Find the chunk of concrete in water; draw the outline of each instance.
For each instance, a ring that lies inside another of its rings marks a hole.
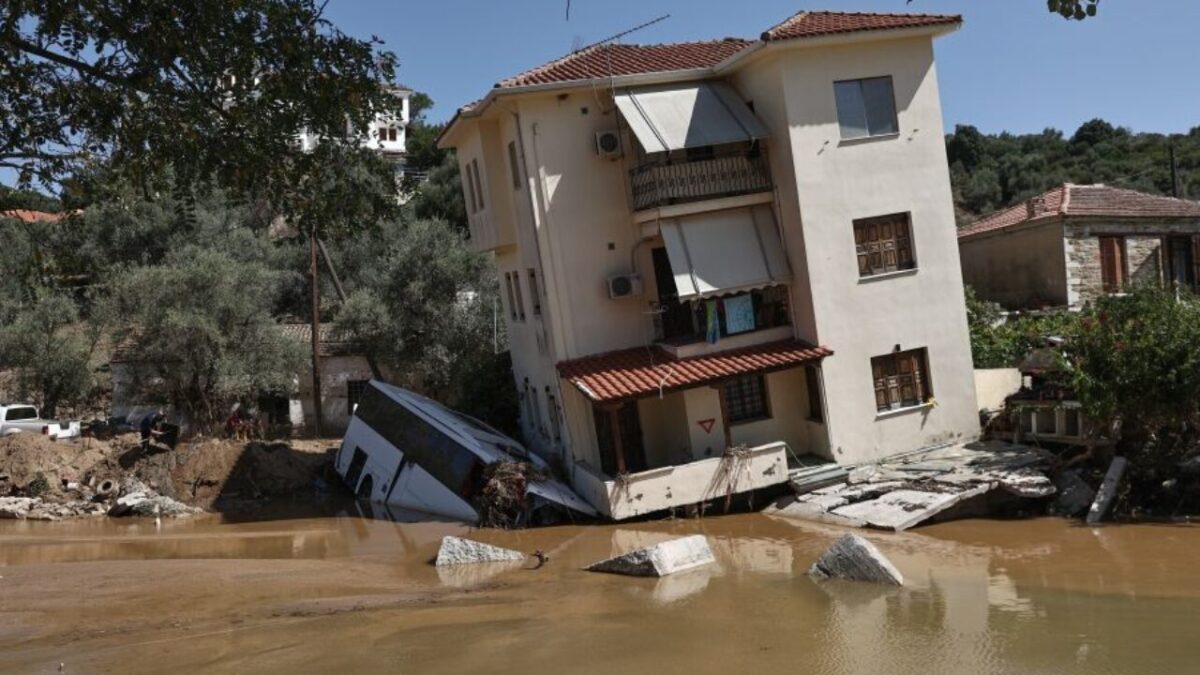
[[[818,579],[832,578],[895,585],[903,585],[903,577],[895,567],[875,546],[865,539],[855,534],[846,534],[835,542],[810,568],[809,574]]]
[[[1079,471],[1069,470],[1061,473],[1055,480],[1058,496],[1054,503],[1054,510],[1057,514],[1065,516],[1076,516],[1087,510],[1094,500],[1096,492],[1091,487],[1081,476]]]
[[[523,561],[526,557],[523,553],[467,539],[451,536],[444,536],[435,562],[437,566],[465,564]]]
[[[780,500],[775,504],[763,511],[767,515],[849,527],[865,527],[866,521],[845,517],[829,512],[819,504],[788,497]]]
[[[0,500],[0,519],[25,519],[35,507],[40,504],[41,500],[35,498],[23,497],[2,497]]]
[[[1101,521],[1107,514],[1115,498],[1127,465],[1127,459],[1123,457],[1115,457],[1110,465],[1085,519],[1088,524],[1095,524]]]
[[[584,569],[590,571],[639,576],[660,577],[714,563],[715,559],[706,539],[703,535],[692,535],[633,550],[622,555],[595,563]]]
[[[986,493],[994,487],[990,483],[960,492],[927,492],[915,490],[895,490],[875,499],[856,503],[834,509],[832,513],[850,519],[863,521],[870,527],[903,531],[923,522],[967,499]]]

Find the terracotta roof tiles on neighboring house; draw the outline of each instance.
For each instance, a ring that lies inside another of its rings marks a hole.
[[[954,25],[962,22],[961,15],[944,15],[892,13],[869,13],[814,11],[802,11],[764,32],[760,38],[764,41],[771,41],[817,37],[829,35],[855,32],[924,27],[943,25]]]
[[[817,362],[833,353],[829,348],[813,346],[796,340],[785,340],[720,353],[676,359],[657,347],[641,347],[616,351],[559,363],[557,367],[561,377],[568,380],[595,402],[609,402],[655,395],[660,391],[670,391],[716,381],[744,374],[767,372]]]
[[[594,79],[616,76],[687,70],[713,66],[750,45],[751,41],[735,38],[714,41],[645,45],[625,44],[603,44],[582,49],[499,82],[496,87],[500,88]]]
[[[1103,185],[1084,185],[1064,184],[1016,205],[984,217],[958,230],[958,239],[965,239],[1027,223],[1062,217],[1107,217],[1125,220],[1154,219],[1200,218],[1200,202],[1191,201]]]
[[[0,211],[0,217],[16,219],[25,222],[51,222],[61,220],[64,216],[63,214],[23,209],[16,209],[12,210]]]

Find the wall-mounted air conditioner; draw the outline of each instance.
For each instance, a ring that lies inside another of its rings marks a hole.
[[[622,156],[621,140],[619,132],[615,130],[608,130],[595,132],[595,144],[597,154],[603,157],[612,158],[616,158]]]
[[[610,277],[607,281],[608,292],[610,299],[616,299],[640,296],[642,293],[642,283],[639,274],[629,274]]]

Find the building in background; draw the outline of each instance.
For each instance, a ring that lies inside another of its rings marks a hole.
[[[1196,291],[1200,290],[1200,203],[1101,185],[1064,185],[983,218],[957,231],[964,282],[982,299],[998,303],[1007,309],[1078,308],[1106,293],[1117,292],[1134,283],[1175,284]]]
[[[405,175],[406,165],[406,140],[408,126],[410,122],[410,101],[413,91],[407,87],[400,85],[389,85],[384,88],[396,99],[395,109],[377,112],[374,121],[369,129],[359,130],[348,130],[351,135],[357,134],[362,142],[368,147],[375,149],[394,166],[398,181]],[[315,148],[321,138],[315,134],[305,131],[299,134],[300,148],[305,151]]]
[[[560,459],[575,489],[608,516],[619,518],[695,503],[784,482],[805,455],[852,464],[977,436],[978,419],[932,40],[959,28],[959,16],[801,12],[755,38],[654,45],[604,44],[591,46],[498,83],[483,99],[460,110],[439,141],[457,151],[474,249],[492,253],[498,268],[526,440],[537,452]]]

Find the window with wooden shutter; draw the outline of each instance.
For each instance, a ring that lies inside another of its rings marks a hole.
[[[912,244],[910,219],[908,214],[893,214],[891,215],[854,221],[854,230],[859,277],[866,277],[884,273],[915,269],[915,263]]]
[[[1108,293],[1121,291],[1126,282],[1125,257],[1125,246],[1124,237],[1114,236],[1099,237],[1102,285],[1104,292]]]
[[[927,372],[926,349],[917,349],[875,357],[871,360],[877,411],[886,411],[921,405],[927,402],[931,396]]]

